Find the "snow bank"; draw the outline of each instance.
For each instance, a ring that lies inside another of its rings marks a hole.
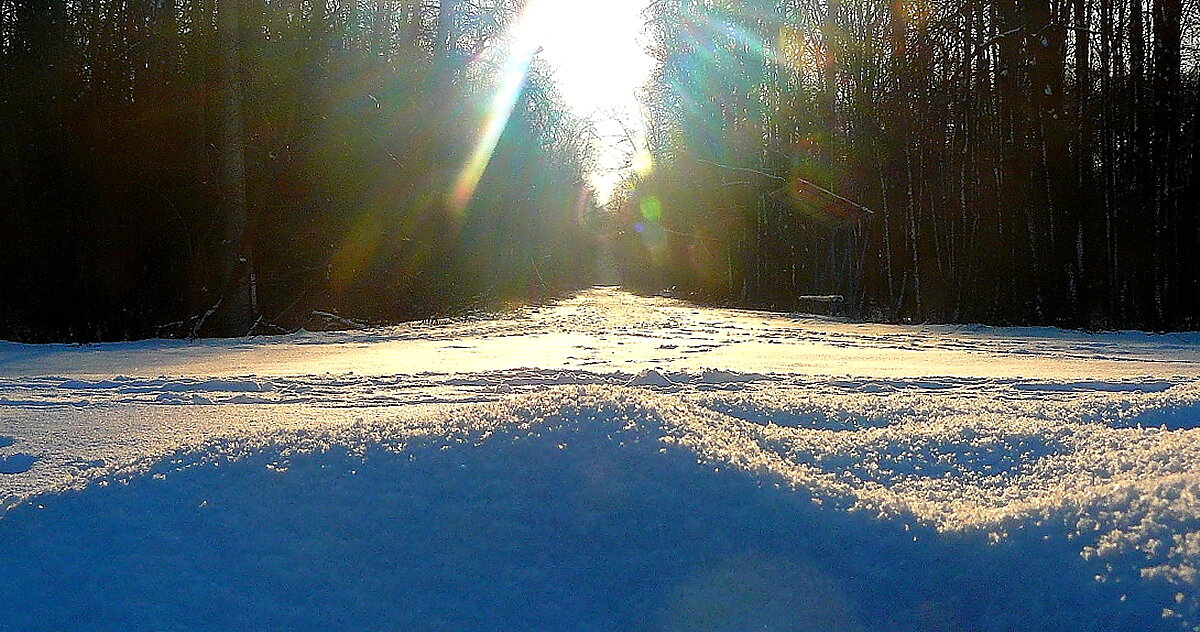
[[[0,630],[129,629],[750,630],[1179,630],[1200,624],[1195,588],[1200,542],[1200,430],[1151,428],[1157,411],[1192,410],[1200,401],[1200,386],[1183,384],[1158,392],[1097,391],[1067,400],[929,396],[930,390],[860,391],[832,385],[822,393],[779,384],[735,391],[701,389],[706,382],[695,375],[690,391],[605,385],[559,386],[490,403],[451,406],[306,429],[248,429],[198,441],[164,455],[103,464],[78,477],[72,490],[41,493],[0,516]],[[4,450],[24,449],[19,437]]]

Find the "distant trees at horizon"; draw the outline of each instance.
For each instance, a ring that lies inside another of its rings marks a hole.
[[[153,2],[0,0],[0,339],[82,341],[276,331],[314,325],[314,309],[369,323],[436,316],[482,302],[526,299],[577,286],[590,278],[591,242],[584,224],[591,200],[582,180],[590,162],[589,125],[566,109],[542,64],[535,59],[498,146],[465,209],[449,202],[456,181],[475,150],[509,45],[504,33],[523,5],[521,0],[163,0]]]
[[[1200,7],[1194,0],[746,0],[661,0],[648,9],[648,32],[659,65],[644,94],[653,172],[629,178],[615,198],[615,248],[625,276],[647,288],[671,286],[709,300],[791,308],[799,295],[842,294],[859,317],[893,320],[1055,324],[1076,327],[1169,329],[1200,328],[1200,145],[1197,48]],[[842,223],[817,209],[794,205],[779,193],[800,178],[872,208],[873,214],[860,222]]]

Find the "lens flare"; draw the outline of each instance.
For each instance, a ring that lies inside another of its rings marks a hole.
[[[500,74],[499,84],[489,106],[480,137],[469,159],[457,178],[450,196],[450,208],[459,215],[465,211],[495,151],[497,145],[519,100],[533,59],[541,51],[537,39],[537,31],[542,27],[539,8],[541,2],[535,0],[527,5],[515,28],[512,48]]]
[[[637,150],[632,160],[632,168],[637,175],[644,177],[653,172],[654,166],[653,156],[645,146],[645,142],[644,138],[639,138],[640,145]]]
[[[656,224],[661,222],[662,214],[662,204],[658,197],[650,196],[642,200],[640,206],[642,216],[648,222]]]

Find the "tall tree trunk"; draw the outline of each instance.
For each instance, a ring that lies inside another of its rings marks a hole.
[[[221,43],[220,68],[221,102],[219,117],[219,174],[223,212],[223,230],[218,259],[222,270],[222,292],[217,327],[219,335],[234,336],[245,335],[253,327],[255,316],[252,257],[247,232],[248,219],[245,162],[245,139],[242,102],[243,91],[240,58],[241,20],[241,0],[222,0],[218,6],[217,22],[218,38]]]
[[[1077,277],[1080,311],[1083,326],[1099,326],[1098,317],[1103,311],[1105,302],[1100,295],[1105,286],[1108,248],[1104,230],[1107,223],[1107,210],[1097,192],[1101,180],[1097,175],[1096,162],[1098,145],[1095,133],[1098,112],[1093,107],[1093,94],[1094,84],[1091,49],[1092,13],[1090,0],[1072,0],[1072,24],[1074,28],[1074,97],[1072,109],[1075,177],[1074,184],[1081,195],[1068,205],[1075,242],[1075,269]]]
[[[401,0],[398,10],[399,27],[400,31],[398,37],[405,51],[416,51],[418,44],[418,37],[420,33],[421,5],[420,0]]]
[[[1195,243],[1187,238],[1193,232],[1194,212],[1187,217],[1180,216],[1179,197],[1179,167],[1181,163],[1180,122],[1182,12],[1182,0],[1155,0],[1152,7],[1154,35],[1152,83],[1153,103],[1151,142],[1154,170],[1154,203],[1156,222],[1156,249],[1162,251],[1160,264],[1158,306],[1160,320],[1170,313],[1172,318],[1178,318],[1184,306],[1181,284],[1184,269],[1192,267]]]
[[[1072,174],[1070,164],[1064,78],[1066,67],[1066,30],[1061,26],[1067,19],[1066,13],[1055,16],[1053,4],[1048,0],[1033,2],[1023,2],[1028,11],[1033,33],[1027,40],[1031,53],[1030,85],[1036,126],[1035,130],[1037,155],[1036,168],[1039,178],[1039,194],[1036,198],[1037,229],[1042,235],[1043,268],[1039,273],[1039,285],[1046,294],[1043,304],[1048,318],[1060,324],[1078,325],[1078,296],[1074,291],[1075,267],[1073,223],[1066,209],[1077,204],[1068,199]]]
[[[841,0],[827,0],[827,13],[824,27],[825,63],[823,71],[824,85],[823,105],[826,125],[831,136],[836,136],[836,132],[840,129],[840,123],[837,112],[838,95],[839,53],[841,35],[839,29],[841,6]]]
[[[397,23],[397,12],[391,0],[377,0],[372,20],[371,49],[377,57],[387,57],[394,48],[395,41],[393,33]]]
[[[1004,178],[1000,185],[1000,206],[1004,216],[1010,216],[1007,234],[1009,259],[1004,265],[1013,272],[1007,280],[1013,287],[1009,309],[1012,319],[1027,320],[1031,309],[1039,312],[1040,291],[1036,289],[1038,281],[1038,250],[1035,243],[1039,235],[1033,224],[1034,198],[1039,182],[1033,175],[1033,161],[1036,149],[1033,140],[1033,129],[1036,113],[1033,109],[1030,80],[1029,37],[1036,27],[1029,19],[1029,12],[1021,0],[999,0],[997,4],[998,70],[997,85],[1001,132],[1001,170]]]
[[[435,54],[444,58],[450,57],[454,52],[456,45],[456,22],[459,0],[439,0],[436,31],[436,38],[434,44]]]
[[[1124,201],[1125,220],[1122,225],[1126,239],[1125,258],[1129,266],[1127,279],[1130,286],[1125,298],[1138,327],[1150,327],[1155,325],[1157,299],[1157,248],[1152,248],[1147,253],[1147,244],[1152,246],[1156,221],[1148,221],[1145,213],[1132,212],[1131,205],[1144,206],[1153,204],[1152,179],[1151,134],[1148,116],[1146,81],[1146,43],[1144,0],[1132,0],[1129,22],[1130,54],[1129,64],[1130,80],[1130,95],[1131,151],[1128,158],[1126,173],[1131,185],[1130,195]]]

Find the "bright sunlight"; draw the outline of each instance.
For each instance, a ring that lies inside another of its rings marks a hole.
[[[644,41],[640,34],[644,21],[641,13],[649,0],[576,0],[572,1],[534,0],[526,11],[521,37],[528,38],[530,45],[543,48],[540,56],[550,64],[565,99],[580,114],[595,118],[601,139],[599,172],[592,174],[592,182],[602,200],[607,197],[619,176],[617,172],[634,149],[626,139],[629,134],[640,136],[643,127],[635,91],[646,81],[654,61],[646,54]]]
[[[534,57],[540,56],[550,63],[554,77],[568,105],[581,115],[595,120],[598,136],[596,142],[599,163],[588,178],[601,201],[606,200],[641,143],[642,123],[635,91],[647,79],[652,61],[638,40],[646,0],[619,0],[615,2],[580,2],[566,3],[543,0],[530,0],[511,33],[514,43],[491,104],[483,131],[470,159],[458,176],[452,195],[452,206],[459,213],[465,209],[490,161],[520,94],[521,88]]]

